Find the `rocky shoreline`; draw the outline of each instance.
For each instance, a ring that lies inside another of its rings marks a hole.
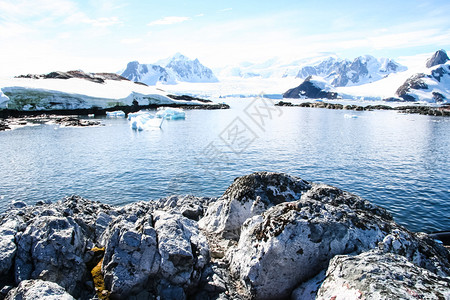
[[[413,233],[395,223],[389,212],[353,194],[328,185],[310,182],[282,173],[259,172],[237,178],[219,199],[189,196],[174,196],[154,201],[132,203],[124,206],[113,206],[75,196],[68,197],[55,203],[41,201],[31,206],[21,202],[12,202],[8,210],[0,216],[0,299],[244,299],[450,299],[450,252],[440,243],[424,233]]]
[[[275,104],[277,106],[300,107],[321,108],[343,110],[367,111],[376,110],[395,110],[401,113],[416,114],[435,116],[450,116],[450,105],[445,105],[440,107],[418,106],[414,106],[410,105],[406,106],[393,107],[386,105],[369,105],[365,106],[353,105],[348,105],[338,104],[323,102],[306,102],[298,104],[293,104],[290,102],[281,101]]]

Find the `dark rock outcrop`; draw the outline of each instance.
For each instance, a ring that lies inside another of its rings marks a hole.
[[[283,98],[309,98],[332,99],[336,99],[338,95],[336,92],[326,91],[322,90],[321,88],[314,84],[310,75],[297,87],[289,90],[283,94]]]
[[[431,58],[427,60],[426,65],[427,68],[430,68],[437,65],[446,63],[449,59],[445,50],[441,49],[441,50],[436,51]]]
[[[401,98],[406,101],[411,101],[413,102],[418,100],[408,92],[412,90],[423,90],[428,89],[428,85],[423,81],[423,78],[427,76],[423,73],[419,73],[412,76],[406,80],[404,84],[403,84],[397,89],[396,94],[397,95]]]
[[[76,78],[83,79],[97,83],[103,83],[107,80],[114,80],[119,81],[124,80],[128,81],[128,79],[117,74],[113,73],[87,73],[80,70],[75,70],[71,71],[64,72],[58,71],[51,72],[47,74],[41,74],[39,75],[35,74],[19,75],[15,78],[20,78],[43,79],[67,79]]]

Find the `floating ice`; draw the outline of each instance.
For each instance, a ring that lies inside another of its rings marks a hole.
[[[147,115],[151,117],[151,118],[155,118],[154,117],[153,115],[148,112],[150,111],[144,110],[140,110],[140,111],[132,113],[129,113],[128,116],[128,120],[130,120],[134,117],[136,117],[142,115]]]
[[[117,117],[115,118],[121,117],[125,117],[125,112],[121,111],[113,111],[111,112],[106,112],[107,117]]]
[[[358,118],[358,116],[356,115],[344,114],[344,118],[350,119],[353,118]]]
[[[157,112],[156,115],[157,118],[164,118],[169,120],[184,119],[185,119],[185,113],[182,109],[178,108],[172,108],[164,107],[160,107]]]
[[[139,113],[134,113],[130,118],[129,116],[130,123],[130,127],[134,130],[142,131],[143,130],[148,130],[156,128],[160,128],[164,120],[164,118],[160,119],[156,119],[155,116],[148,112],[137,112]]]

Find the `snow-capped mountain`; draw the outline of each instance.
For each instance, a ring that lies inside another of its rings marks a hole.
[[[138,61],[128,62],[126,69],[120,75],[132,81],[136,82],[140,82],[144,83],[148,85],[155,85],[159,82],[166,84],[175,84],[177,79],[164,68],[158,65],[152,64],[140,64]]]
[[[444,49],[440,50],[427,59],[423,58],[419,65],[414,64],[410,70],[390,60],[376,60],[372,57],[359,57],[352,62],[338,61],[334,58],[328,59],[308,68],[302,68],[302,74],[317,74],[308,76],[299,86],[284,93],[283,97],[294,98],[330,98],[330,96],[346,99],[353,99],[401,101],[440,103],[450,103],[450,61]],[[358,84],[348,84],[344,86],[332,84],[345,79],[350,80],[359,78]],[[378,80],[369,82],[376,76],[385,73],[391,74]],[[341,74],[332,69],[337,67],[338,70],[347,70]],[[368,78],[371,73],[373,78]],[[330,76],[325,75],[330,72]]]
[[[450,102],[450,62],[445,50],[438,50],[431,58],[427,60],[426,65],[428,69],[426,72],[416,73],[406,80],[396,91],[396,95],[406,101],[423,101],[440,103],[438,102]]]
[[[200,63],[198,59],[192,60],[181,54],[177,53],[170,60],[165,66],[166,69],[173,73],[178,81],[183,82],[217,82],[218,80],[211,70]]]
[[[304,98],[302,99],[311,98],[319,98],[332,99],[336,99],[338,95],[336,92],[331,91],[332,87],[324,80],[321,77],[310,75],[297,87],[290,89],[283,94],[283,98]]]
[[[175,84],[178,82],[219,82],[211,70],[200,63],[198,59],[192,60],[178,53],[172,57],[167,59],[161,60],[154,64],[140,64],[139,62],[135,61],[128,63],[127,68],[120,75],[130,80],[144,83],[148,85],[156,85],[157,83],[168,84]]]
[[[296,77],[304,79],[311,75],[323,77],[328,83],[335,87],[352,86],[370,83],[386,77],[390,74],[405,71],[407,68],[395,62],[394,60],[385,58],[378,59],[369,55],[365,55],[356,58],[352,61],[348,60],[343,60],[331,57],[315,65],[310,65],[302,67]]]
[[[247,62],[234,66],[230,66],[220,70],[220,78],[231,78],[235,77],[242,78],[284,78],[288,77],[304,79],[310,76],[316,76],[321,77],[330,85],[336,87],[353,86],[371,83],[386,77],[391,74],[401,72],[407,70],[407,67],[403,66],[391,59],[385,58],[378,59],[370,55],[366,55],[358,57],[353,60],[342,59],[333,54],[327,53],[319,56],[287,62],[277,58],[273,58],[261,63],[251,63]]]

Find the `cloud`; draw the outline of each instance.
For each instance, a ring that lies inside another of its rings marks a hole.
[[[234,8],[227,8],[219,10],[219,12],[223,12],[230,11]]]
[[[123,44],[136,44],[142,42],[142,39],[140,38],[125,38],[127,39],[122,39],[120,42]]]
[[[191,19],[190,17],[184,17],[172,16],[168,16],[170,17],[165,17],[161,19],[156,20],[149,23],[148,22],[148,26],[159,25],[169,25],[183,22],[187,21]]]

